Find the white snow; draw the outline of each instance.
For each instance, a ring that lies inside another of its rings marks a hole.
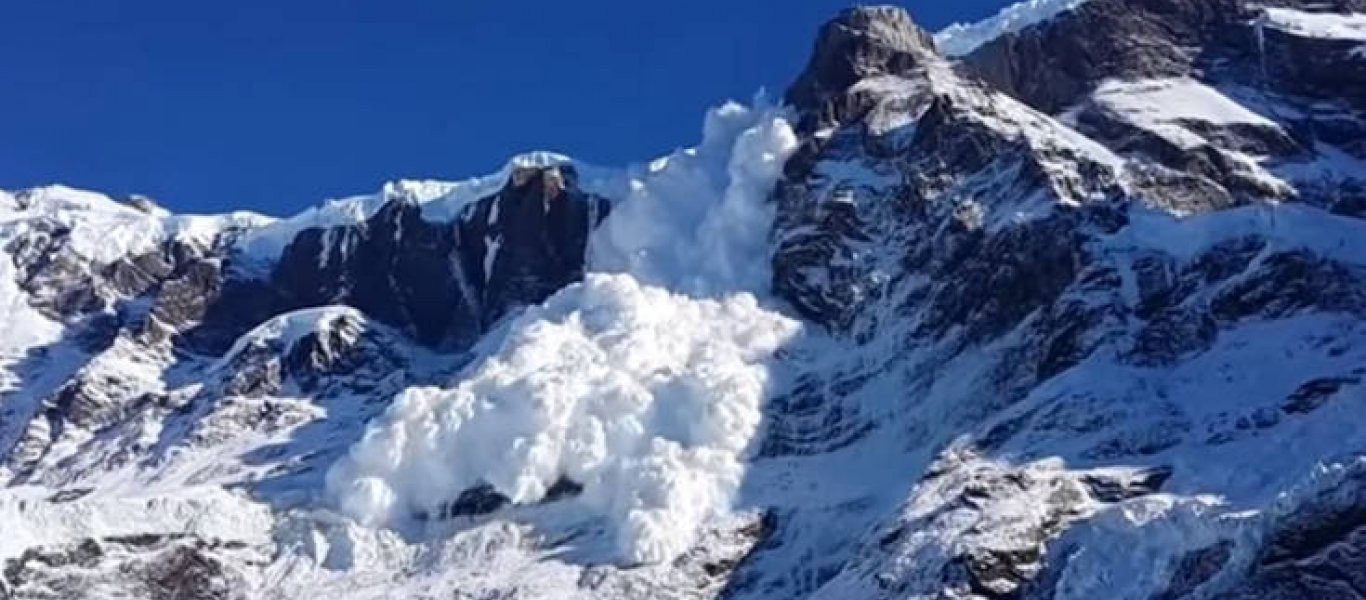
[[[248,258],[269,262],[277,258],[298,233],[307,229],[354,225],[366,221],[388,202],[399,200],[419,205],[424,220],[435,223],[447,223],[457,219],[469,204],[499,192],[514,171],[520,169],[572,165],[580,173],[580,189],[600,193],[613,184],[615,173],[574,161],[566,156],[550,152],[538,151],[515,156],[495,173],[454,182],[433,180],[402,180],[386,183],[378,193],[331,200],[286,219],[258,228],[243,236],[238,245]]]
[[[71,228],[69,245],[77,254],[100,263],[109,263],[127,255],[150,251],[165,235],[162,218],[119,203],[101,194],[60,186],[49,186],[26,191],[24,199],[28,205],[26,209],[11,214],[18,219],[49,218]]]
[[[975,23],[955,23],[934,34],[936,45],[943,55],[953,57],[963,56],[1004,35],[1017,32],[1031,26],[1048,20],[1059,14],[1073,9],[1082,4],[1087,0],[1027,0],[1006,7],[993,16]]]
[[[1132,81],[1108,80],[1100,84],[1091,99],[1103,110],[1138,127],[1152,132],[1184,148],[1191,148],[1209,144],[1207,139],[1182,124],[1187,121],[1198,121],[1217,125],[1238,124],[1252,125],[1280,131],[1281,127],[1271,120],[1252,111],[1213,88],[1193,79],[1185,78],[1169,78]]]
[[[772,222],[774,207],[765,201],[787,158],[795,149],[798,141],[779,110],[758,100],[759,107],[752,109],[730,102],[707,115],[702,145],[656,161],[645,174],[632,179],[629,194],[590,239],[589,258],[591,270],[630,273],[645,283],[665,286],[684,293],[704,295],[720,291],[765,289],[768,281],[768,230]]]
[[[207,540],[236,540],[265,544],[270,542],[273,518],[267,506],[249,500],[242,492],[231,492],[215,485],[188,488],[125,490],[123,494],[112,494],[110,489],[72,502],[56,503],[48,501],[54,490],[37,487],[22,487],[0,490],[0,560],[18,557],[24,550],[47,545],[53,546],[78,540],[113,536],[159,534],[193,534]]]
[[[407,390],[328,479],[344,510],[371,524],[387,524],[419,510],[432,513],[470,487],[486,482],[518,504],[539,501],[562,476],[584,485],[584,505],[608,518],[619,540],[621,558],[631,563],[667,561],[689,547],[698,527],[707,519],[725,512],[743,473],[741,458],[757,429],[768,377],[763,362],[798,330],[797,323],[759,308],[752,296],[741,294],[718,300],[695,300],[650,287],[624,275],[590,275],[584,283],[567,289],[513,322],[503,337],[483,349],[490,356],[452,389],[418,388]]]
[[[470,487],[486,483],[518,503],[537,502],[563,477],[585,486],[580,503],[605,519],[616,540],[615,558],[631,564],[668,561],[691,546],[705,523],[728,513],[745,470],[743,458],[757,431],[770,374],[765,361],[800,331],[799,323],[762,307],[751,292],[767,287],[768,233],[773,215],[766,201],[784,159],[795,146],[795,137],[777,109],[726,104],[708,115],[702,145],[656,162],[631,183],[632,191],[593,238],[590,271],[584,282],[561,291],[539,307],[533,307],[482,342],[476,353],[486,356],[449,387],[408,389],[328,476],[328,487],[344,511],[369,524],[396,524],[417,511],[432,513]]]
[[[1345,14],[1322,12],[1309,12],[1286,8],[1265,8],[1263,20],[1264,24],[1281,31],[1301,36],[1327,39],[1366,42],[1366,14],[1357,13]]]
[[[348,319],[357,323],[365,323],[367,320],[359,310],[347,306],[334,305],[302,309],[282,314],[270,319],[237,339],[229,350],[216,363],[217,367],[230,362],[250,346],[269,343],[288,349],[301,339],[313,333],[326,332],[334,330],[333,324],[340,320]]]
[[[502,247],[503,241],[501,236],[485,237],[486,250],[482,263],[484,281],[488,281],[492,276],[498,255]]]
[[[0,335],[0,371],[9,360],[18,358],[28,349],[55,341],[60,335],[62,328],[59,324],[48,319],[30,306],[28,296],[19,286],[17,280],[19,275],[15,266],[8,256],[0,255],[0,323],[4,323],[4,335]],[[0,247],[11,240],[0,228]],[[7,391],[0,381],[0,392]]]
[[[1366,240],[1361,238],[1359,219],[1331,214],[1319,209],[1298,204],[1261,204],[1235,208],[1183,218],[1161,211],[1135,207],[1130,212],[1131,225],[1109,242],[1117,247],[1146,247],[1159,248],[1183,260],[1191,260],[1222,242],[1257,235],[1267,236],[1270,247],[1287,250],[1303,249],[1341,262],[1366,266]]]
[[[172,215],[164,211],[145,212],[98,193],[57,185],[24,190],[19,196],[8,195],[7,207],[0,210],[0,227],[15,227],[33,219],[48,219],[61,224],[70,230],[68,245],[76,254],[99,264],[108,264],[121,258],[153,251],[165,240],[173,239],[203,247],[212,244],[221,233],[231,229],[245,229],[263,226],[273,221],[267,217],[246,211],[217,215]]]
[[[928,343],[905,347],[921,307],[889,294],[878,337],[863,348],[820,337],[773,309],[769,299],[770,189],[796,142],[781,110],[760,103],[752,109],[731,103],[709,113],[700,145],[588,185],[613,186],[614,212],[590,239],[586,280],[509,319],[474,349],[475,361],[442,385],[414,387],[405,364],[356,377],[379,385],[326,396],[227,398],[197,393],[235,372],[225,364],[252,344],[286,345],[341,318],[364,320],[353,308],[329,307],[282,314],[243,336],[217,365],[185,361],[194,383],[177,390],[155,378],[169,373],[114,353],[91,366],[128,387],[169,392],[165,411],[197,410],[147,428],[177,452],[143,472],[107,471],[108,457],[68,443],[48,458],[91,465],[88,498],[52,503],[50,487],[0,490],[0,560],[33,546],[132,533],[189,533],[270,550],[250,567],[249,597],[525,596],[539,598],[640,598],[725,584],[677,566],[717,547],[716,533],[735,526],[736,508],[775,507],[784,512],[780,545],[752,555],[767,583],[754,597],[862,598],[884,595],[889,581],[910,597],[938,592],[948,562],[968,547],[1010,549],[1033,543],[1057,494],[1084,494],[1077,478],[1098,471],[1122,475],[1158,463],[1177,467],[1164,492],[1107,507],[1083,498],[1068,540],[1084,542],[1063,568],[1060,598],[1150,597],[1164,566],[1183,552],[1230,537],[1243,542],[1268,527],[1282,491],[1342,449],[1366,446],[1354,390],[1321,409],[1219,446],[1204,445],[1200,432],[1260,407],[1274,407],[1308,376],[1345,372],[1361,364],[1364,330],[1352,317],[1306,315],[1222,332],[1215,347],[1175,368],[1125,365],[1104,348],[1008,407],[992,387],[1001,351],[1022,341],[1017,337],[964,351]],[[205,244],[226,227],[254,229],[240,247],[268,261],[302,228],[359,223],[395,197],[419,204],[424,218],[449,222],[477,198],[494,193],[516,165],[557,164],[565,158],[541,153],[516,159],[497,174],[460,183],[397,181],[375,195],[337,201],[282,222],[139,213],[103,197],[62,190],[40,203],[42,211],[87,204],[93,214],[61,213],[63,222],[82,228],[80,252],[130,253],[171,235]],[[1268,236],[1267,252],[1302,248],[1356,266],[1366,262],[1366,241],[1356,220],[1297,205],[1262,205],[1185,218],[1135,206],[1127,228],[1096,243],[1122,267],[1128,254],[1157,249],[1185,264],[1222,241],[1250,235]],[[1001,95],[976,92],[932,67],[929,82],[965,109],[982,104],[979,122],[1037,149],[1049,177],[1064,182],[1080,159],[1120,173],[1124,159],[1061,124]],[[1095,100],[1147,126],[1187,140],[1181,121],[1276,126],[1197,81],[1106,82]],[[790,390],[794,373],[817,375],[821,406],[770,413],[801,434],[853,435],[856,443],[801,456],[753,456],[766,398]],[[62,330],[29,307],[11,266],[0,255],[0,320],[9,326],[0,342],[0,401],[7,401],[4,355],[56,339]],[[1034,414],[1001,451],[947,465],[953,469],[922,479],[944,445],[1012,416]],[[408,524],[484,482],[521,504],[486,517],[426,523],[417,540]],[[963,195],[963,220],[988,229],[1036,212],[1031,200]],[[1097,459],[1085,453],[1099,441],[1154,437],[1174,431],[1189,441],[1154,454]],[[898,171],[853,161],[821,165],[819,174],[881,191],[901,185]],[[221,486],[252,488],[280,472],[303,467],[283,511]],[[34,214],[0,192],[0,246]],[[965,506],[964,493],[1013,474],[1023,487]],[[892,101],[922,93],[906,80],[889,76],[865,83]],[[246,423],[264,412],[297,412],[299,421],[264,432]],[[579,496],[534,506],[564,477],[585,486]],[[1361,167],[1344,155],[1312,169],[1345,177]],[[874,528],[916,524],[889,551]],[[873,240],[865,251],[895,262],[906,248]],[[615,569],[593,552],[605,538],[611,558],[639,568]],[[1190,427],[1163,421],[1169,396]],[[614,578],[639,588],[599,590],[594,582]],[[885,122],[887,131],[913,124],[913,112]],[[113,232],[111,248],[90,247],[106,227]],[[874,195],[849,193],[831,202],[867,203]],[[489,240],[484,269],[496,261],[501,241]],[[455,262],[467,302],[478,300]],[[445,381],[423,364],[421,382]],[[1069,423],[1094,424],[1095,430],[1068,431]],[[328,461],[350,448],[321,480]],[[1035,11],[1065,3],[1030,2]]]

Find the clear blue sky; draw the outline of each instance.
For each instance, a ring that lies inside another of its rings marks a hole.
[[[59,182],[116,194],[147,193],[178,212],[215,212],[239,207],[287,215],[324,198],[372,191],[395,178],[461,178],[494,170],[512,153],[534,149],[556,150],[601,165],[640,161],[696,141],[703,109],[727,98],[747,99],[761,86],[779,94],[804,65],[817,27],[850,2],[833,0],[519,0],[240,0],[227,2],[172,0],[12,0],[0,4],[0,186],[9,189]],[[933,30],[956,20],[975,20],[998,11],[1006,0],[903,0],[919,23]]]

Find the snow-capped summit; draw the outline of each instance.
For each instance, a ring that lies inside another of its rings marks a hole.
[[[697,145],[636,166],[605,170],[546,152],[515,157],[498,173],[458,182],[404,181],[279,220],[247,214],[188,216],[58,186],[0,196],[0,598],[644,598],[1305,599],[1363,598],[1366,543],[1366,102],[1361,0],[1246,2],[1239,0],[1026,1],[981,24],[928,34],[900,7],[850,8],[819,29],[811,58],[779,105],[726,103],[708,113]]]

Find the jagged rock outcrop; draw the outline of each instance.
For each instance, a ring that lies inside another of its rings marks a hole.
[[[244,553],[240,544],[209,541],[181,535],[145,535],[88,539],[65,548],[34,549],[6,562],[0,587],[0,599],[40,598],[60,600],[96,597],[133,597],[151,600],[203,599],[222,600],[245,598],[243,578],[221,556]]]
[[[1340,13],[1365,12],[1366,5],[1358,0],[1327,2],[1279,0],[1252,3],[1235,0],[1089,0],[1060,17],[985,44],[964,59],[966,68],[999,88],[1048,113],[1059,113],[1073,104],[1107,78],[1131,80],[1207,75],[1291,92],[1311,94],[1318,89],[1321,98],[1357,102],[1363,95],[1354,92],[1362,82],[1359,62],[1347,60],[1356,44],[1296,36],[1265,25],[1262,10],[1271,6]]]
[[[377,320],[406,330],[426,345],[460,348],[471,343],[496,320],[516,307],[537,303],[564,286],[582,278],[588,232],[608,214],[608,201],[578,190],[573,166],[515,170],[503,191],[469,205],[454,223],[431,223],[422,216],[422,207],[401,197],[392,198],[372,217],[360,225],[305,230],[286,248],[270,278],[283,306],[296,307],[342,304],[354,306]]]
[[[403,331],[424,345],[461,351],[509,310],[535,303],[583,276],[587,234],[608,212],[608,201],[579,191],[572,165],[521,168],[513,171],[502,190],[474,201],[452,223],[430,223],[410,198],[389,197],[372,217],[357,225],[300,231],[264,279],[236,266],[240,259],[233,244],[240,231],[229,227],[205,243],[168,238],[147,251],[131,253],[104,264],[76,250],[70,229],[45,216],[22,223],[29,229],[6,244],[19,284],[35,309],[52,321],[66,325],[82,360],[48,390],[32,385],[32,398],[3,406],[5,429],[0,435],[7,481],[29,481],[37,469],[72,460],[69,444],[102,444],[101,436],[143,426],[154,414],[170,420],[182,410],[201,420],[224,398],[299,393],[315,396],[390,393],[395,382],[380,383],[404,363],[389,346],[403,346],[401,338],[373,341],[357,354],[347,342],[370,336],[366,319]],[[319,332],[286,345],[253,343],[236,354],[226,384],[198,394],[176,390],[189,382],[172,374],[182,354],[216,357],[229,353],[249,331],[295,309],[346,304],[361,311],[319,326]],[[91,456],[127,465],[150,445],[140,442],[118,448],[85,449]],[[299,421],[272,408],[254,417],[233,411],[228,430],[270,421],[285,424]],[[56,359],[35,355],[30,376],[58,369],[43,362]],[[209,431],[206,439],[225,438],[210,422],[189,428]],[[61,459],[49,453],[55,447],[68,447]]]
[[[821,28],[809,64],[785,95],[786,103],[803,110],[800,128],[812,131],[829,123],[847,120],[868,109],[866,97],[847,93],[851,87],[866,78],[882,75],[895,75],[925,68],[926,62],[936,60],[933,37],[913,23],[905,11],[894,7],[865,7],[847,10]]]
[[[1335,168],[1341,154],[1366,158],[1366,103],[1366,61],[1359,59],[1359,41],[1314,35],[1279,23],[1275,8],[1344,14],[1366,12],[1360,0],[1325,3],[1289,0],[1251,3],[1238,0],[1174,0],[1158,2],[1091,0],[1049,21],[990,42],[962,59],[962,69],[1040,110],[1067,119],[1082,132],[1128,156],[1139,156],[1161,166],[1148,177],[1165,178],[1174,172],[1194,175],[1199,181],[1181,184],[1192,191],[1214,183],[1227,203],[1295,199],[1359,217],[1366,202],[1366,186],[1358,175]]]
[[[1347,367],[1333,358],[1358,353],[1358,334],[1329,325],[1321,333],[1331,346],[1293,351],[1305,371],[1277,376],[1277,391],[1251,392],[1193,367],[1249,342],[1250,332],[1311,318],[1354,323],[1362,314],[1363,264],[1347,245],[1357,226],[1328,213],[1352,214],[1348,197],[1362,174],[1324,166],[1356,149],[1304,133],[1306,125],[1266,107],[1322,102],[1307,86],[1233,78],[1257,65],[1246,44],[1256,12],[1216,2],[1096,1],[988,45],[957,65],[905,40],[924,39],[903,15],[884,9],[854,9],[822,31],[839,31],[856,69],[831,69],[825,42],[789,95],[800,112],[802,144],[776,191],[774,290],[806,317],[869,349],[867,356],[839,362],[844,370],[807,373],[776,405],[764,452],[784,456],[842,451],[888,427],[901,427],[950,479],[1003,469],[994,460],[1031,461],[1065,455],[1071,469],[1142,465],[1154,483],[1125,488],[1081,476],[1080,502],[1058,501],[1047,478],[1012,476],[988,486],[1012,491],[954,496],[930,480],[917,485],[891,530],[909,522],[906,541],[865,542],[851,562],[822,565],[790,579],[772,572],[762,553],[753,559],[754,586],[816,597],[926,597],[1017,598],[1087,597],[1075,579],[1091,577],[1074,553],[1093,543],[1088,523],[1109,513],[1092,502],[1141,505],[1168,480],[1192,476],[1177,457],[1204,445],[1251,447],[1301,423],[1287,421],[1281,408],[1286,398],[1334,397]],[[1237,581],[1229,549],[1213,541],[1172,560],[1183,573],[1150,594],[1181,597],[1210,580]],[[938,433],[948,422],[971,428],[982,461],[953,458],[964,438]],[[1039,494],[1036,509],[1021,510],[1014,498]],[[1344,183],[1333,198],[1323,196],[1324,178]],[[1230,392],[1247,401],[1228,408],[1217,398]],[[1301,202],[1311,207],[1258,209],[1279,202]],[[1217,107],[1211,112],[1190,115],[1192,105]],[[1173,243],[1191,235],[1201,240],[1192,247]],[[1336,241],[1320,244],[1307,240],[1324,233]]]

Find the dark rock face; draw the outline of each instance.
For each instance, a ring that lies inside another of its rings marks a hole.
[[[63,321],[73,320],[103,308],[108,299],[100,294],[100,287],[94,284],[95,277],[89,265],[66,247],[70,231],[55,223],[38,221],[28,235],[15,239],[4,249],[12,257],[19,274],[19,285],[30,293],[33,306],[50,318]]]
[[[277,292],[255,281],[230,278],[227,246],[232,232],[206,249],[171,240],[149,253],[123,257],[110,264],[96,264],[80,256],[67,247],[68,232],[57,227],[19,238],[8,248],[22,276],[19,284],[30,294],[35,307],[51,319],[74,326],[86,350],[93,353],[107,349],[120,331],[126,331],[151,344],[170,342],[190,352],[209,355],[221,354],[239,335],[272,315],[279,305]],[[45,222],[35,222],[40,229]]]
[[[1324,195],[1324,185],[1350,197],[1354,179],[1270,178],[1266,172],[1289,165],[1306,168],[1325,156],[1357,152],[1351,139],[1325,149],[1324,117],[1269,119],[1270,125],[1175,119],[1201,143],[1181,146],[1109,111],[1090,98],[1098,84],[1111,80],[1190,77],[1260,114],[1267,105],[1306,107],[1353,89],[1262,77],[1250,9],[1220,0],[1093,0],[1076,11],[990,44],[953,68],[923,43],[905,16],[879,9],[854,14],[882,21],[876,26],[844,14],[823,29],[811,65],[788,93],[800,117],[801,146],[777,185],[773,290],[804,316],[851,342],[876,349],[845,372],[808,372],[769,404],[763,456],[796,456],[837,451],[870,436],[898,411],[912,413],[936,394],[948,398],[927,421],[895,421],[914,444],[954,444],[935,435],[947,427],[981,428],[971,442],[974,450],[1012,462],[1056,456],[1058,443],[1076,449],[1068,467],[1143,465],[1122,478],[1101,470],[1068,478],[950,466],[926,479],[964,477],[975,481],[936,507],[977,524],[951,534],[953,551],[934,580],[916,560],[939,561],[948,551],[907,533],[952,528],[950,519],[928,509],[863,548],[857,561],[819,574],[815,587],[864,581],[871,597],[946,596],[978,598],[1052,598],[1078,543],[1067,534],[1102,504],[1120,505],[1157,492],[1181,473],[1166,462],[1183,447],[1255,439],[1342,398],[1359,399],[1361,374],[1336,365],[1305,373],[1298,390],[1216,416],[1200,415],[1202,397],[1173,397],[1143,384],[1111,387],[1109,368],[1160,376],[1239,342],[1228,341],[1255,326],[1313,316],[1352,322],[1361,318],[1366,280],[1357,261],[1269,226],[1224,234],[1191,252],[1165,246],[1185,236],[1175,218],[1157,240],[1133,241],[1152,232],[1147,211],[1212,217],[1253,203],[1298,201],[1323,220],[1349,204]],[[1170,582],[1153,597],[1182,598],[1228,582],[1237,554],[1232,541],[1174,557]],[[1058,489],[1027,515],[1038,523],[1011,521],[1008,545],[986,535],[992,515],[1014,510],[1006,499]],[[1354,585],[1355,551],[1340,546],[1333,586]],[[1304,520],[1343,535],[1357,527],[1308,509]],[[1304,591],[1316,572],[1299,566],[1282,570]],[[1338,333],[1327,333],[1314,351],[1327,359],[1350,350],[1330,348]],[[1332,118],[1354,123],[1358,116],[1337,96]],[[793,582],[753,571],[746,574],[773,587]],[[881,378],[878,398],[859,394],[866,382]],[[989,367],[954,370],[974,361],[989,361]]]
[[[1063,17],[989,42],[964,59],[965,66],[974,74],[1045,112],[1056,113],[1076,102],[1079,97],[1107,77],[1130,79],[1182,76],[1191,71],[1193,57],[1182,51],[1182,47],[1202,46],[1206,38],[1213,36],[1221,25],[1248,21],[1252,14],[1241,3],[1231,0],[1090,0]]]
[[[115,597],[134,597],[152,600],[230,600],[244,597],[244,579],[225,564],[219,554],[240,550],[240,544],[207,541],[183,535],[138,535],[85,540],[70,547],[30,549],[18,558],[7,561],[0,584],[0,598],[42,598],[55,600],[88,598],[93,593]]]
[[[882,300],[893,279],[922,274],[946,286],[926,292],[943,299],[934,303],[933,327],[947,327],[970,318],[977,335],[988,335],[1052,298],[1074,274],[1081,238],[1072,232],[1088,227],[1113,228],[1116,217],[1099,204],[1081,211],[1068,210],[990,238],[983,234],[979,208],[965,199],[998,197],[1011,188],[1024,198],[1032,192],[1054,199],[1113,197],[1118,194],[1113,175],[1073,148],[1048,149],[1077,163],[1083,179],[1064,178],[1018,129],[1030,126],[1008,109],[992,105],[992,93],[965,82],[950,83],[915,68],[883,71],[873,67],[855,73],[897,74],[903,87],[897,95],[853,89],[841,70],[828,74],[818,46],[818,57],[789,93],[789,98],[804,98],[817,87],[826,94],[825,104],[807,104],[802,119],[815,115],[822,126],[838,125],[834,133],[818,135],[808,128],[799,152],[789,161],[776,192],[778,245],[774,263],[774,289],[810,319],[847,330],[868,305]],[[864,24],[868,31],[849,30],[856,21],[844,15],[823,31],[836,31],[838,39],[879,40],[884,29],[903,33],[895,39],[919,39],[922,35],[903,13],[878,26]],[[835,164],[850,164],[867,170],[874,186],[855,181],[834,181],[822,171]],[[918,116],[913,126],[876,132],[879,117],[892,113]],[[930,46],[909,46],[921,67],[944,66]],[[902,256],[879,256],[872,249],[890,238],[906,250]],[[831,105],[861,104],[862,110],[852,112],[828,111]]]
[[[611,205],[607,199],[586,194],[576,188],[576,175],[572,168],[562,167],[557,169],[519,171],[514,173],[507,188],[494,197],[475,203],[461,222],[459,233],[461,255],[467,273],[483,274],[470,281],[477,295],[482,327],[487,328],[513,308],[538,303],[565,286],[583,278],[585,251],[589,234],[608,214]]]
[[[1153,183],[1168,180],[1154,196],[1170,196],[1182,189],[1214,208],[1268,199],[1295,199],[1348,215],[1361,215],[1366,202],[1360,176],[1296,175],[1288,179],[1294,190],[1276,184],[1247,163],[1246,156],[1266,157],[1273,164],[1306,164],[1337,151],[1358,157],[1366,156],[1366,62],[1356,58],[1358,42],[1296,35],[1271,26],[1261,7],[1283,7],[1311,11],[1362,12],[1366,7],[1360,0],[1317,2],[1289,0],[1249,3],[1233,0],[1092,0],[1053,19],[986,44],[963,59],[960,68],[1044,112],[1069,118],[1078,130],[1128,156],[1140,156],[1150,163],[1145,176]],[[1206,141],[1192,148],[1124,121],[1090,97],[1103,83],[1192,78],[1233,95],[1256,113],[1269,116],[1276,126],[1186,121],[1177,124]]]
[[[453,501],[442,503],[434,514],[421,514],[417,515],[419,519],[424,520],[432,519],[443,520],[455,518],[486,515],[497,511],[510,503],[509,498],[498,492],[491,486],[484,484],[465,490]]]
[[[1261,549],[1253,563],[1231,588],[1214,596],[1219,600],[1249,600],[1253,599],[1300,600],[1356,599],[1366,597],[1366,501],[1362,501],[1366,480],[1359,470],[1333,486],[1319,492],[1316,497],[1282,520]]]
[[[150,252],[99,265],[68,248],[70,232],[41,219],[34,220],[31,235],[18,236],[5,249],[14,259],[20,286],[31,295],[33,305],[47,317],[65,324],[84,356],[61,366],[71,373],[26,403],[0,404],[0,422],[7,425],[0,462],[11,482],[27,481],[54,445],[82,432],[99,433],[130,427],[150,413],[181,421],[196,443],[219,434],[200,434],[193,420],[218,404],[222,396],[257,398],[288,392],[320,397],[377,394],[387,399],[396,391],[380,387],[405,365],[395,348],[403,337],[378,339],[361,315],[441,350],[463,350],[510,310],[535,303],[583,277],[587,235],[608,214],[608,200],[579,191],[572,166],[518,169],[498,193],[475,201],[452,223],[432,223],[422,218],[420,205],[393,197],[369,221],[354,226],[303,231],[287,248],[269,278],[259,278],[235,268],[231,230],[205,248],[173,240]],[[119,365],[131,361],[159,370],[164,381],[178,358],[221,357],[246,333],[277,315],[298,309],[339,304],[362,311],[291,343],[248,347],[237,357],[229,380],[190,402],[183,415],[167,404],[158,379],[119,373]],[[238,418],[261,427],[283,427],[299,417],[266,407],[263,412]],[[119,450],[117,461],[134,461],[145,448],[137,444]],[[45,367],[39,356],[31,368],[37,376]]]
[[[354,306],[379,321],[405,330],[427,346],[464,347],[512,308],[539,302],[558,289],[582,278],[587,235],[608,212],[607,200],[578,191],[571,166],[516,171],[503,191],[470,205],[456,222],[447,224],[430,223],[421,216],[421,207],[398,199],[392,200],[363,225],[303,231],[286,249],[271,277],[271,284],[282,296],[281,302],[291,308],[336,304]]]
[[[789,88],[785,98],[788,103],[807,112],[808,117],[801,122],[801,128],[811,130],[821,122],[845,120],[866,108],[859,98],[845,96],[845,92],[852,86],[865,78],[878,75],[905,73],[923,67],[924,61],[934,57],[936,53],[932,36],[912,22],[905,11],[895,7],[859,7],[846,10],[821,29],[809,64],[797,82]]]
[[[1316,379],[1304,383],[1287,398],[1282,410],[1288,414],[1305,414],[1316,410],[1342,393],[1351,391],[1362,383],[1363,379],[1357,375]]]
[[[1233,547],[1231,542],[1224,541],[1190,552],[1183,556],[1172,574],[1168,587],[1152,597],[1152,600],[1177,600],[1188,597],[1222,570],[1230,560]]]
[[[284,340],[269,338],[253,340],[238,350],[228,365],[231,375],[222,391],[226,395],[254,398],[278,395],[283,392],[322,396],[332,391],[324,388],[345,383],[350,392],[364,393],[386,374],[398,372],[407,367],[406,360],[396,347],[401,341],[398,336],[368,321],[357,312],[346,312],[320,318],[312,324],[313,330],[294,340]]]
[[[221,355],[241,334],[274,315],[294,309],[332,304],[352,305],[381,322],[403,329],[429,346],[463,348],[511,309],[537,302],[582,277],[587,234],[609,213],[609,201],[578,190],[572,166],[518,169],[502,191],[472,203],[454,223],[432,223],[422,218],[421,207],[402,198],[392,198],[369,221],[355,226],[302,231],[285,250],[267,281],[235,272],[229,237],[203,249],[170,240],[155,252],[122,258],[108,265],[94,264],[66,248],[68,232],[56,226],[19,238],[5,250],[13,256],[21,276],[20,285],[33,296],[35,307],[50,317],[90,332],[89,351],[105,350],[118,330],[125,329],[152,343],[172,342],[179,348],[202,355]]]
[[[1264,27],[1265,40],[1258,37],[1260,9],[1237,0],[1090,0],[1064,16],[987,43],[965,58],[964,65],[976,76],[1048,113],[1060,112],[1105,78],[1133,79],[1187,76],[1211,69],[1251,80],[1266,77],[1273,86],[1338,99],[1363,97],[1352,93],[1360,83],[1361,65],[1349,63],[1347,52],[1354,44],[1292,37]],[[1366,7],[1360,0],[1341,0],[1334,3],[1280,0],[1256,5],[1321,11],[1362,12]]]
[[[448,264],[453,238],[448,228],[430,224],[422,219],[420,207],[401,201],[391,201],[362,226],[304,230],[285,250],[271,277],[272,286],[280,290],[286,306],[301,307],[341,304],[355,306],[378,320],[408,329],[425,343],[436,344],[451,334],[451,323],[460,312],[470,313],[470,307],[462,306],[455,279]]]

